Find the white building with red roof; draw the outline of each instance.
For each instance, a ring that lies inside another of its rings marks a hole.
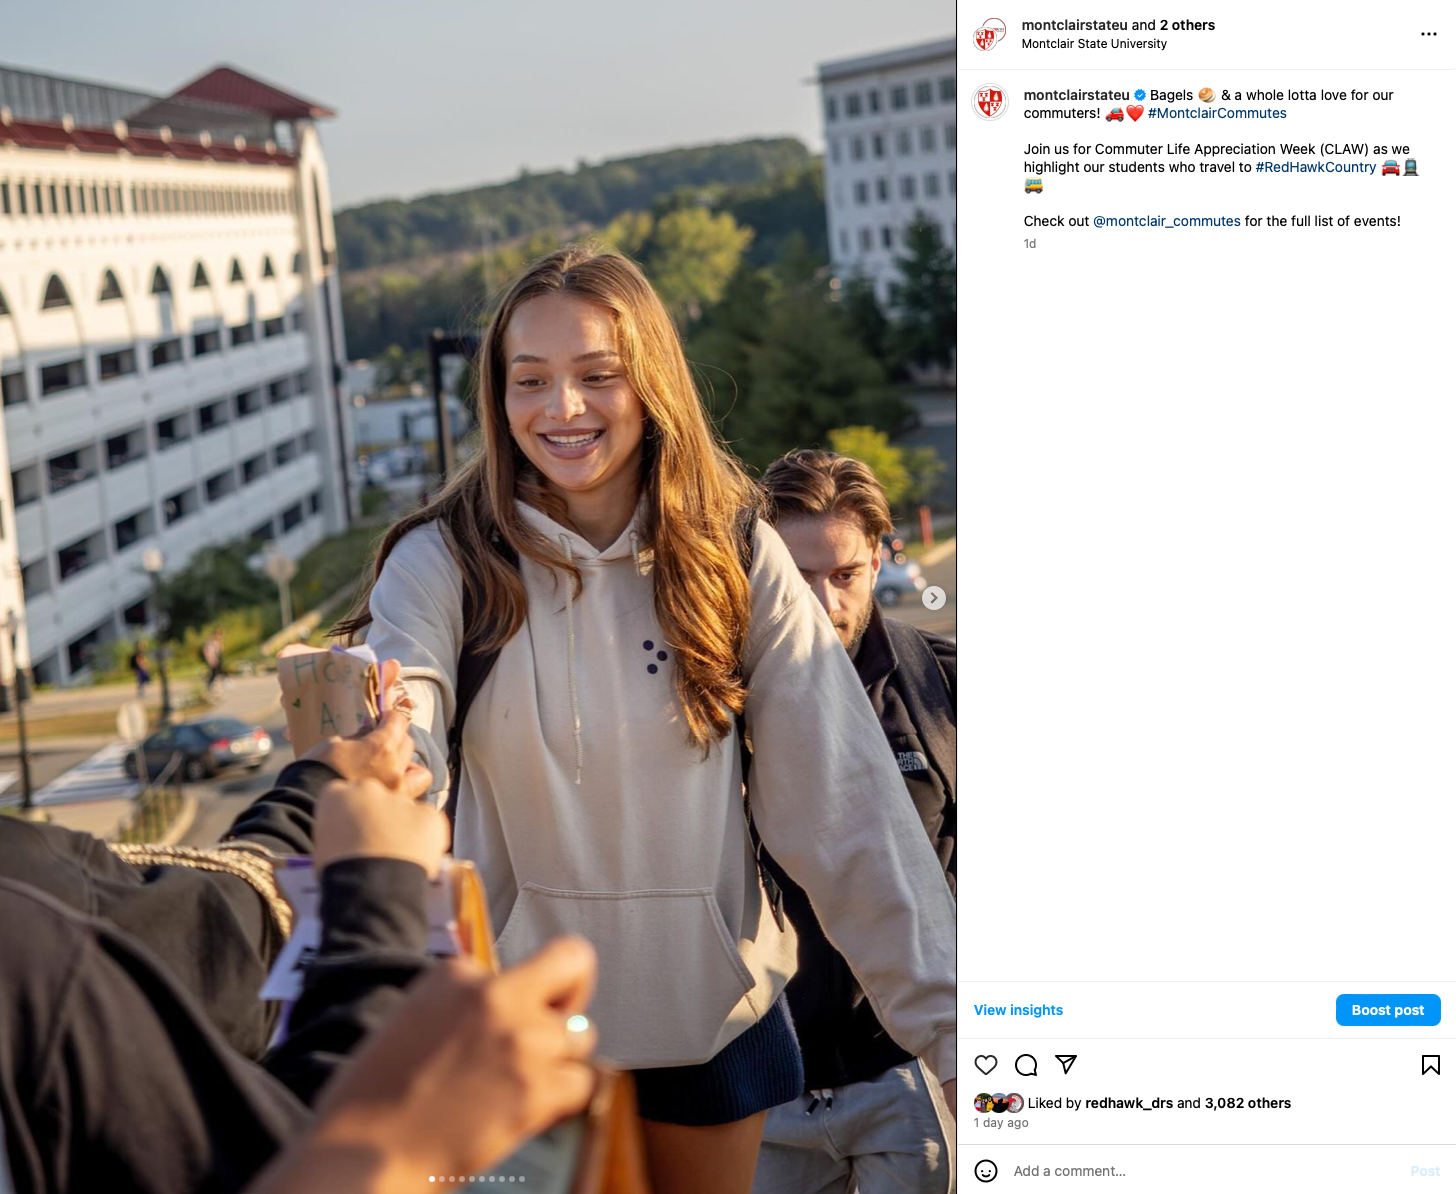
[[[338,385],[345,357],[327,173],[315,124],[331,110],[223,66],[165,97],[0,66],[0,457],[0,622],[12,608],[22,619],[18,658],[42,682],[64,682],[80,675],[112,639],[141,633],[155,621],[143,553],[159,547],[170,574],[202,546],[245,538],[275,542],[292,557],[349,523],[351,435]]]

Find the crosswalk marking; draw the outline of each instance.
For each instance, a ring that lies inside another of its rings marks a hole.
[[[130,747],[123,743],[114,743],[103,748],[92,756],[34,792],[33,803],[38,806],[84,803],[101,800],[134,797],[140,790],[140,783],[126,775],[123,769],[123,761]],[[0,785],[0,804],[11,805],[19,803],[20,796]],[[15,772],[0,774],[0,780],[9,775],[9,783],[14,784]]]

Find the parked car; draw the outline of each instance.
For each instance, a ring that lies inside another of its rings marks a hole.
[[[882,553],[881,565],[875,587],[875,597],[884,606],[891,607],[898,605],[902,598],[907,596],[914,597],[927,586],[918,562],[902,559],[898,561],[887,551]]]
[[[1114,120],[1121,122],[1125,119],[1121,107],[1114,107],[1107,115],[1105,119],[1109,121]]]
[[[1400,166],[1397,160],[1392,159],[1385,161],[1381,171],[1381,177],[1390,174],[1400,176],[1401,172]]]
[[[181,779],[194,783],[212,777],[228,768],[239,766],[255,771],[266,762],[273,749],[271,737],[263,728],[237,719],[214,717],[179,723],[162,729],[145,739],[141,749],[149,779],[160,777],[175,756],[179,756],[175,774]],[[125,757],[124,768],[129,776],[137,778],[137,754],[132,752]]]

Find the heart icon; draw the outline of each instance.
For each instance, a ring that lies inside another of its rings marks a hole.
[[[976,1067],[983,1075],[987,1075],[995,1069],[997,1064],[997,1058],[993,1055],[980,1055],[974,1058],[974,1063]]]
[[[1145,109],[1143,105],[1138,104],[1128,106],[1126,110],[1128,116],[1135,121],[1139,119],[1144,113]]]

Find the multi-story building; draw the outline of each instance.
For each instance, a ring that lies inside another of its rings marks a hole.
[[[889,285],[897,276],[896,257],[903,255],[903,230],[920,212],[939,226],[945,244],[955,245],[956,131],[956,44],[954,38],[819,65],[818,74],[825,126],[825,192],[831,259],[837,276],[846,279],[859,274],[873,281],[880,302],[890,301]]]
[[[331,111],[224,67],[165,97],[0,67],[0,458],[0,621],[13,609],[23,619],[17,658],[42,682],[68,680],[84,670],[94,648],[153,623],[144,554],[159,548],[169,574],[202,546],[245,538],[273,542],[293,557],[350,520],[349,425],[337,393],[344,353],[327,174],[314,122]]]

